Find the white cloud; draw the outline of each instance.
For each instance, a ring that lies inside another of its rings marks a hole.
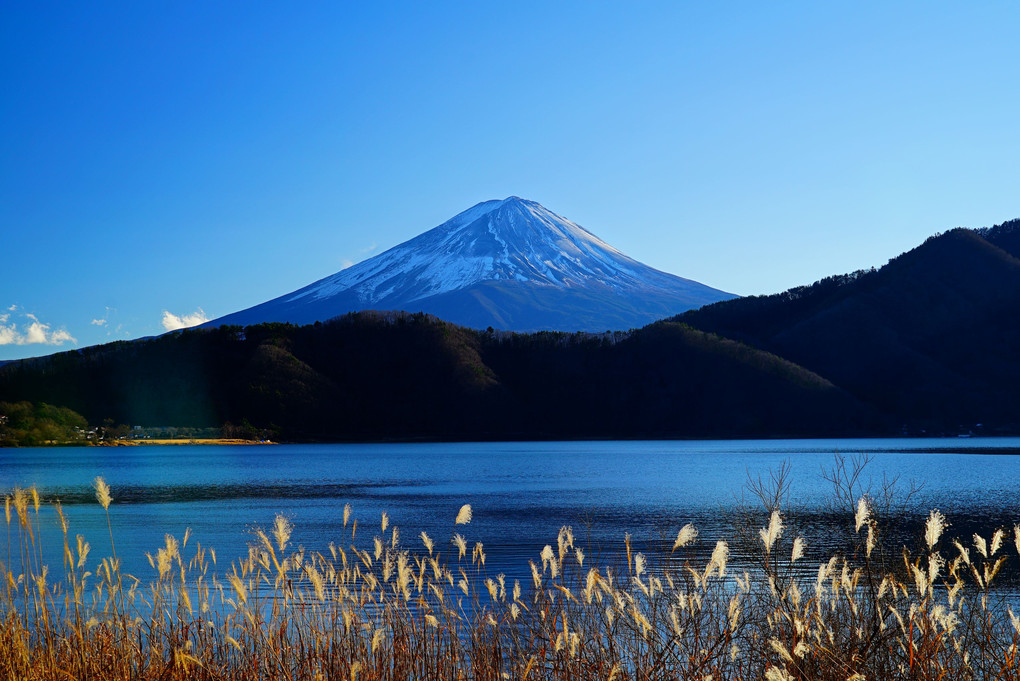
[[[67,342],[77,343],[76,339],[64,329],[51,330],[51,325],[40,322],[35,315],[24,312],[22,316],[30,320],[24,331],[20,331],[17,323],[10,321],[11,314],[0,315],[0,345],[25,345],[32,344],[61,345]],[[13,313],[18,307],[13,304],[8,310]]]
[[[67,342],[77,343],[76,339],[72,336],[64,328],[51,333],[47,342],[50,344],[56,344],[58,345]]]
[[[90,324],[100,327],[105,327],[109,329],[110,315],[116,312],[115,308],[106,306],[103,316],[91,320]],[[108,330],[107,336],[111,335]]]
[[[368,246],[359,250],[359,256],[357,260],[353,260],[349,258],[341,258],[341,270],[348,269],[359,262],[364,258],[360,257],[371,253],[377,249],[378,247],[377,243],[373,242]]]
[[[48,326],[34,320],[28,327],[24,335],[24,344],[46,344],[47,340],[47,334]]]
[[[166,331],[171,331],[194,326],[207,322],[209,319],[201,308],[192,313],[178,316],[164,309],[161,323]]]

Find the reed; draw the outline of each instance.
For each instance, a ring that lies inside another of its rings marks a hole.
[[[915,547],[884,545],[881,512],[869,496],[855,499],[845,520],[851,543],[841,552],[809,565],[805,554],[809,539],[792,531],[780,507],[761,512],[754,533],[702,545],[694,525],[682,525],[672,546],[639,552],[627,537],[619,565],[591,564],[568,526],[537,553],[526,584],[486,571],[484,546],[465,537],[473,513],[467,505],[451,520],[452,540],[445,546],[422,531],[408,547],[384,513],[378,535],[356,537],[357,521],[345,506],[342,535],[318,552],[292,547],[292,520],[281,516],[229,565],[218,565],[215,551],[192,541],[190,534],[167,537],[148,557],[153,573],[147,582],[123,573],[116,555],[95,559],[85,538],[72,534],[63,508],[53,506],[62,528],[63,560],[59,570],[42,564],[38,491],[15,489],[5,497],[8,547],[0,572],[0,679],[351,679],[597,679],[601,680],[704,679],[832,680],[891,679],[1020,679],[1020,620],[996,591],[1002,570],[1020,554],[1020,526],[962,539],[946,539],[947,518],[932,510]],[[99,478],[95,487],[114,539],[117,507],[106,484]],[[732,561],[731,544],[754,560]]]

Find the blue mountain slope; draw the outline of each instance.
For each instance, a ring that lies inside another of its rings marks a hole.
[[[210,322],[206,326],[282,321],[306,324],[365,309],[423,311],[464,326],[519,331],[553,330],[570,331],[598,331],[634,328],[702,305],[736,297],[702,284],[651,268],[621,253],[587,230],[531,201],[513,197],[479,203],[441,225],[387,251],[294,292]]]

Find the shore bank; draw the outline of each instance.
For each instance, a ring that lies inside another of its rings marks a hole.
[[[268,440],[251,440],[232,438],[201,438],[187,439],[183,438],[171,439],[147,439],[121,440],[116,440],[100,446],[133,446],[156,445],[269,445],[278,443]]]

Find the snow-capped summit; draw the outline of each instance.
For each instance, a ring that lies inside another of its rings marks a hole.
[[[441,225],[369,259],[284,296],[211,322],[210,326],[281,321],[305,323],[328,319],[351,311],[371,309],[425,311],[452,322],[478,328],[492,327],[517,331],[549,330],[598,331],[638,327],[657,319],[734,296],[690,280],[656,270],[626,256],[590,232],[533,201],[512,196],[505,199],[485,201],[467,209]]]

